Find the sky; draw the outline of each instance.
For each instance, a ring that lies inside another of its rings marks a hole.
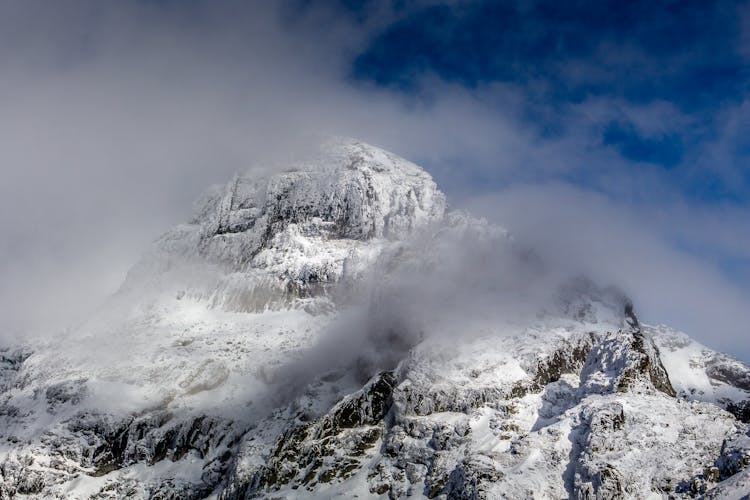
[[[432,174],[453,207],[468,209],[502,225],[554,264],[619,285],[632,297],[641,320],[678,327],[709,346],[750,361],[750,6],[749,2],[644,2],[282,0],[274,2],[186,0],[64,1],[0,0],[0,313],[6,334],[51,327],[85,313],[118,287],[128,269],[159,234],[189,217],[193,201],[208,187],[255,165],[304,155],[326,134],[355,137],[413,160]]]

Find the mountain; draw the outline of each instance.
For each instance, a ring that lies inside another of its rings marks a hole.
[[[92,317],[60,334],[0,348],[0,498],[403,498],[742,498],[750,493],[750,367],[669,328],[641,324],[632,301],[620,290],[553,269],[505,230],[461,212],[451,211],[432,178],[418,166],[380,149],[341,138],[325,145],[317,158],[264,173],[240,176],[204,195],[190,221],[165,233],[130,271],[120,290]]]

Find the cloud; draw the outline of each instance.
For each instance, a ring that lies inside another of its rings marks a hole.
[[[351,88],[344,77],[349,55],[367,32],[367,25],[336,16],[336,9],[309,7],[295,17],[277,6],[249,7],[242,2],[198,3],[184,11],[171,4],[132,2],[106,4],[86,1],[52,5],[33,2],[9,2],[2,5],[0,59],[4,74],[0,87],[0,162],[4,171],[0,192],[0,216],[2,279],[0,298],[6,330],[55,325],[95,306],[106,293],[113,291],[141,250],[164,229],[189,217],[191,203],[209,184],[225,182],[234,173],[271,160],[282,164],[318,142],[322,134],[353,135],[409,153],[432,150],[435,138],[453,135],[471,118],[487,130],[482,134],[446,141],[448,154],[464,149],[467,138],[477,145],[507,125],[473,112],[480,104],[464,94],[411,110],[401,99],[386,92]]]
[[[738,221],[749,216],[747,210],[727,207],[722,211],[709,208],[664,205],[654,206],[631,205],[567,184],[554,183],[546,185],[516,186],[499,193],[472,200],[471,206],[475,211],[504,224],[520,239],[529,243],[550,265],[597,278],[606,283],[616,283],[632,298],[641,320],[651,324],[665,324],[682,330],[711,347],[733,353],[750,361],[750,350],[744,345],[750,323],[750,287],[732,281],[705,255],[697,255],[678,245],[678,236],[696,245],[722,249],[750,262],[750,246],[742,246],[750,234]]]
[[[343,8],[337,2],[286,2],[250,5],[245,2],[120,2],[76,1],[54,4],[32,1],[5,1],[0,8],[0,159],[3,181],[0,185],[0,308],[5,332],[56,327],[93,307],[116,287],[143,249],[165,229],[188,218],[192,202],[209,184],[225,182],[234,173],[271,160],[280,164],[309,150],[325,134],[353,136],[391,150],[427,167],[455,205],[475,205],[476,198],[495,199],[490,215],[532,241],[572,249],[564,254],[576,261],[578,245],[623,240],[617,252],[596,252],[596,271],[606,274],[627,260],[630,269],[664,277],[659,287],[632,287],[632,296],[649,320],[671,322],[709,342],[708,323],[722,328],[721,347],[741,338],[729,321],[710,323],[720,309],[740,325],[737,288],[715,265],[722,255],[745,263],[743,220],[747,200],[723,207],[696,207],[686,194],[710,170],[720,172],[717,191],[730,182],[734,193],[746,192],[748,180],[738,173],[736,148],[743,140],[745,106],[732,101],[708,117],[682,105],[693,95],[678,84],[691,59],[671,56],[656,96],[642,100],[650,75],[639,75],[628,93],[616,82],[635,68],[658,68],[659,53],[646,58],[627,30],[620,41],[608,31],[584,51],[555,52],[508,66],[542,68],[545,74],[520,73],[524,81],[478,78],[469,85],[427,67],[415,72],[420,91],[403,92],[353,73],[358,55],[375,54],[382,39],[437,2],[370,2],[364,10]],[[638,140],[655,141],[678,134],[686,145],[677,171],[665,172],[646,157],[633,162],[601,138],[610,123],[622,123]],[[564,214],[578,206],[568,217],[597,215],[585,234],[577,235],[573,221],[560,226],[540,214]],[[689,45],[698,52],[725,55],[736,36],[709,41],[702,35]],[[706,282],[705,289],[666,287],[664,282]],[[525,33],[544,38],[544,24],[535,17]],[[652,36],[659,31],[656,17],[640,28]],[[548,190],[553,182],[570,182],[578,187]],[[682,93],[670,99],[668,80]],[[682,300],[667,302],[671,291],[679,291]],[[581,41],[575,29],[562,40]],[[614,96],[600,90],[611,84],[618,92]],[[611,275],[630,284],[634,275]],[[658,225],[652,214],[667,211]],[[524,31],[510,34],[522,43]],[[709,306],[697,307],[698,296]],[[462,57],[447,62],[464,64]]]
[[[4,76],[0,85],[0,161],[3,171],[0,199],[2,281],[0,299],[7,324],[14,330],[32,323],[53,324],[60,313],[89,309],[106,293],[115,289],[127,269],[148,242],[169,226],[187,218],[192,201],[210,184],[224,181],[234,172],[271,158],[281,161],[306,145],[304,134],[318,120],[325,131],[326,104],[315,105],[315,94],[326,93],[325,101],[333,98],[335,89],[325,90],[335,68],[318,62],[321,54],[298,52],[305,48],[292,32],[281,28],[280,14],[271,8],[240,9],[236,5],[188,12],[149,4],[82,2],[51,5],[40,2],[10,2],[2,5],[0,56]]]
[[[551,316],[554,327],[560,327],[562,318],[566,318],[571,326],[577,323],[573,311],[578,303],[593,306],[600,327],[620,328],[623,323],[627,299],[621,292],[611,287],[603,287],[569,272],[569,265],[548,266],[523,244],[519,244],[505,230],[459,212],[450,214],[445,220],[386,247],[357,286],[346,286],[345,312],[332,320],[311,347],[305,350],[292,362],[276,367],[267,380],[276,386],[271,390],[287,402],[307,389],[311,380],[326,376],[349,374],[358,379],[357,388],[381,371],[395,369],[417,345],[431,350],[437,346],[456,348],[457,342],[524,334],[530,330],[543,330]],[[597,309],[595,302],[607,305]]]

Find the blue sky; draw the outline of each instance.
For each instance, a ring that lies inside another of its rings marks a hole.
[[[727,148],[724,164],[717,167],[698,157],[725,132],[726,115],[747,99],[749,76],[746,2],[635,1],[631,2],[474,2],[435,3],[412,9],[401,18],[381,29],[352,63],[351,77],[356,81],[372,83],[416,96],[427,92],[424,80],[431,76],[472,89],[499,82],[517,87],[522,97],[521,112],[540,137],[570,134],[569,108],[594,99],[615,101],[636,108],[657,104],[680,119],[677,124],[668,116],[651,117],[662,124],[658,130],[644,131],[636,121],[626,115],[608,117],[586,123],[602,147],[613,149],[621,156],[634,176],[644,169],[664,171],[676,192],[696,202],[738,201],[746,203],[750,197],[749,139],[737,136]],[[344,2],[352,8],[366,9],[366,3]]]
[[[571,164],[560,175],[565,180],[609,195],[647,204],[664,195],[690,204],[747,206],[750,201],[750,120],[742,107],[750,92],[750,73],[747,2],[658,1],[610,2],[522,2],[478,1],[470,2],[433,2],[417,7],[407,2],[400,7],[407,13],[378,31],[361,53],[354,58],[350,75],[353,80],[388,88],[409,96],[429,96],[431,77],[473,90],[499,83],[519,90],[521,119],[532,128],[540,141],[584,132],[594,147],[614,151],[621,161],[578,166]],[[748,288],[749,262],[746,256],[738,256],[676,239],[683,250],[715,261],[722,271],[739,285]],[[612,102],[619,108],[643,110],[655,105],[660,110],[645,117],[629,116],[627,112],[580,121],[569,120],[570,110],[591,101]],[[654,179],[613,192],[599,179],[609,168],[627,176]],[[481,183],[480,189],[496,189],[524,174],[516,171]],[[371,2],[343,2],[349,8],[365,13]]]
[[[0,194],[0,314],[15,326],[47,316],[56,325],[60,315],[85,309],[114,289],[148,243],[167,228],[188,218],[193,200],[210,184],[224,182],[240,169],[305,153],[325,134],[352,136],[395,152],[424,166],[436,179],[454,207],[469,208],[510,229],[556,264],[624,287],[645,321],[674,325],[713,346],[750,359],[750,88],[750,5],[746,2],[611,2],[376,0],[285,0],[277,2],[142,0],[115,2],[76,0],[64,4],[33,0],[9,0],[0,4]]]

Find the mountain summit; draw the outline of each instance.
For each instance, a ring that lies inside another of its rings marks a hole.
[[[165,234],[144,261],[132,271],[126,287],[140,287],[129,281],[150,280],[175,266],[193,268],[212,264],[220,267],[224,273],[220,292],[212,297],[213,303],[245,311],[281,306],[277,299],[295,299],[313,296],[313,291],[361,272],[388,242],[402,239],[443,219],[446,211],[445,197],[428,174],[419,167],[388,152],[350,139],[335,139],[323,145],[319,156],[308,161],[286,166],[281,173],[237,176],[226,186],[211,190],[198,204],[190,224],[180,226]],[[197,293],[213,293],[217,290],[202,290]]]
[[[92,318],[56,337],[0,348],[0,497],[67,498],[491,498],[738,498],[750,492],[750,368],[667,327],[641,324],[632,301],[618,289],[552,269],[503,229],[465,213],[448,210],[444,196],[423,169],[386,151],[350,139],[326,143],[318,157],[279,169],[239,176],[204,195],[190,221],[165,233],[132,269],[118,293]]]

